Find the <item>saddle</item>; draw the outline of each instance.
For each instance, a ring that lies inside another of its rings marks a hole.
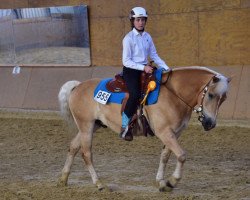
[[[138,111],[132,118],[129,125],[129,131],[131,131],[133,135],[143,135],[147,137],[148,135],[153,136],[154,136],[154,134],[150,127],[148,122],[146,118],[143,113],[143,104],[141,103],[145,96],[147,95],[148,85],[150,81],[156,81],[156,76],[155,78],[154,72],[157,68],[153,67],[153,73],[148,73],[142,72],[140,80],[141,96],[141,98],[138,103]],[[124,111],[129,95],[125,82],[123,78],[122,73],[115,75],[114,79],[113,79],[108,82],[107,81],[106,87],[109,91],[114,93],[123,92],[125,93],[125,97],[122,102],[121,113]]]
[[[121,73],[115,75],[114,79],[113,79],[108,82],[107,81],[106,87],[109,91],[115,93],[119,92],[123,92],[128,93],[128,91],[125,82],[123,78],[123,74]],[[146,93],[148,83],[151,81],[155,81],[156,79],[153,73],[147,74],[146,72],[142,72],[140,80],[141,80],[140,84],[142,93]],[[156,69],[155,67],[154,70]]]
[[[109,91],[115,93],[119,92],[123,92],[128,93],[128,91],[124,80],[123,77],[122,73],[118,74],[116,74],[114,78],[115,79],[113,79],[108,82],[107,81],[106,87]]]

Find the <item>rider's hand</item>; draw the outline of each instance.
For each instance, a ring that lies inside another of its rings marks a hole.
[[[146,65],[144,68],[144,71],[147,73],[152,73],[153,72],[153,68],[150,66]]]

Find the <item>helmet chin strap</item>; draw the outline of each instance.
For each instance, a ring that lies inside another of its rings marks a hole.
[[[134,25],[134,27],[137,31],[141,33],[144,32],[144,28],[143,30],[138,30]]]

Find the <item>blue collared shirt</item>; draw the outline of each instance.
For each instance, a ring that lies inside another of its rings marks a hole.
[[[141,35],[135,28],[131,31],[124,37],[123,42],[123,52],[122,61],[124,66],[130,68],[139,70],[143,71],[144,70],[144,66],[147,65],[148,61],[148,57],[153,61],[155,62],[158,67],[163,68],[168,71],[170,69],[169,68],[166,64],[158,55],[155,46],[151,37],[149,33],[148,33],[144,31]]]

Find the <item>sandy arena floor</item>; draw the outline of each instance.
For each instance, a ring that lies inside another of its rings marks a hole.
[[[112,191],[98,191],[92,183],[88,172],[84,165],[80,154],[77,155],[70,174],[68,187],[57,187],[57,181],[65,161],[70,141],[74,137],[74,133],[68,133],[68,128],[61,118],[44,113],[37,116],[35,114],[29,115],[0,113],[0,199],[9,200],[46,200],[50,199],[57,200],[92,200],[99,199],[114,200],[118,199],[127,200],[146,200],[163,199],[186,200],[200,199],[205,200],[229,199],[236,200],[250,200],[250,194],[250,127],[226,126],[219,126],[206,134],[199,125],[190,125],[180,138],[180,143],[187,152],[188,157],[184,167],[184,176],[176,189],[169,193],[159,193],[155,180],[162,144],[156,137],[148,138],[138,137],[132,142],[126,142],[119,139],[117,134],[107,129],[102,129],[95,134],[93,147],[95,166],[99,175]],[[175,157],[171,156],[166,173],[166,178],[173,172],[175,165]]]
[[[0,52],[0,56],[1,64],[11,64],[15,63],[20,65],[60,65],[64,64],[69,65],[74,65],[89,66],[90,64],[90,49],[88,48],[70,47],[47,47],[43,48],[36,48],[24,50],[17,52],[15,56],[9,52],[4,51]]]

